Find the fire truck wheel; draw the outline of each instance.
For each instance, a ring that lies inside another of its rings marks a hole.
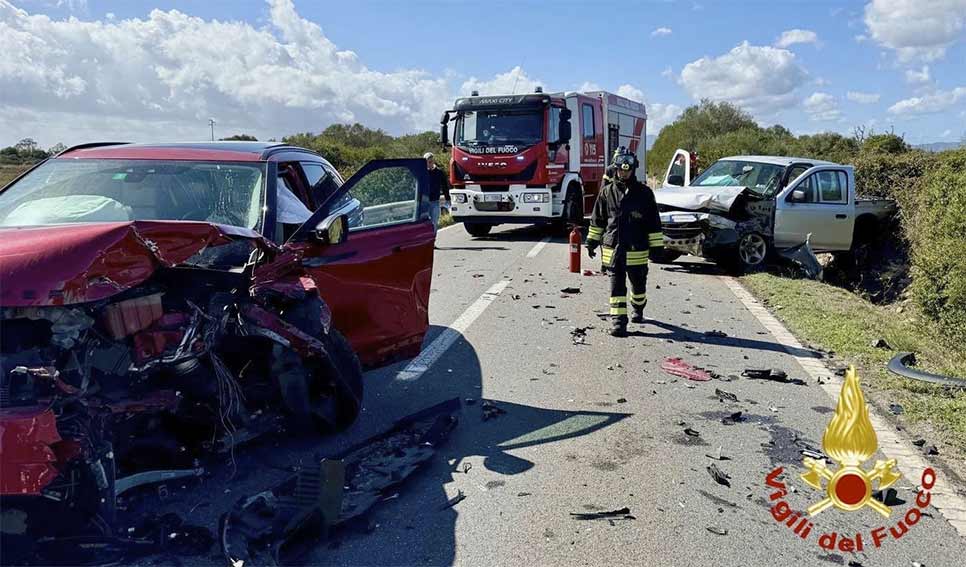
[[[488,235],[494,225],[490,224],[476,223],[464,223],[464,228],[471,236],[476,237],[482,237]]]

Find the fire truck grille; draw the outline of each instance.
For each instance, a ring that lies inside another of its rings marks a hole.
[[[532,180],[536,172],[537,162],[535,161],[518,173],[512,174],[502,173],[498,171],[494,171],[491,173],[472,173],[468,175],[460,165],[455,164],[457,178],[469,182],[528,182]]]
[[[477,201],[474,203],[476,210],[486,212],[508,212],[514,209],[514,202],[491,202]]]

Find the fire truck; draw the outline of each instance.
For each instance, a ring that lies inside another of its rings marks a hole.
[[[457,99],[453,108],[442,114],[440,132],[441,143],[451,148],[450,179],[453,217],[474,237],[485,236],[496,225],[508,223],[525,224],[553,223],[562,227],[580,222],[591,212],[611,156],[618,147],[624,146],[637,155],[641,164],[645,163],[646,111],[643,104],[606,91],[546,93],[538,86],[534,93],[517,95],[481,96],[475,90],[470,96]],[[642,182],[647,178],[643,166],[635,173]]]

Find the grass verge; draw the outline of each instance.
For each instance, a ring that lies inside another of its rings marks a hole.
[[[454,223],[453,217],[448,213],[448,210],[444,209],[441,213],[439,221],[438,228],[444,228],[453,225]]]
[[[951,448],[961,456],[966,454],[966,390],[941,387],[899,377],[886,371],[886,363],[898,351],[916,352],[919,367],[929,371],[952,376],[966,377],[966,345],[953,344],[939,333],[935,323],[929,322],[910,306],[877,306],[848,291],[815,281],[783,278],[763,273],[741,278],[742,284],[769,307],[772,312],[803,342],[833,352],[846,363],[856,364],[865,383],[871,388],[876,401],[901,404],[905,408],[900,420],[913,426],[913,434],[931,432],[934,436],[930,443],[937,441]],[[872,343],[882,338],[889,344],[889,348],[876,348]]]

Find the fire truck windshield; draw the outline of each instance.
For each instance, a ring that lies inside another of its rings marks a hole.
[[[460,147],[510,145],[527,146],[539,143],[543,138],[543,111],[500,111],[467,111],[459,114],[457,126],[456,145]]]

